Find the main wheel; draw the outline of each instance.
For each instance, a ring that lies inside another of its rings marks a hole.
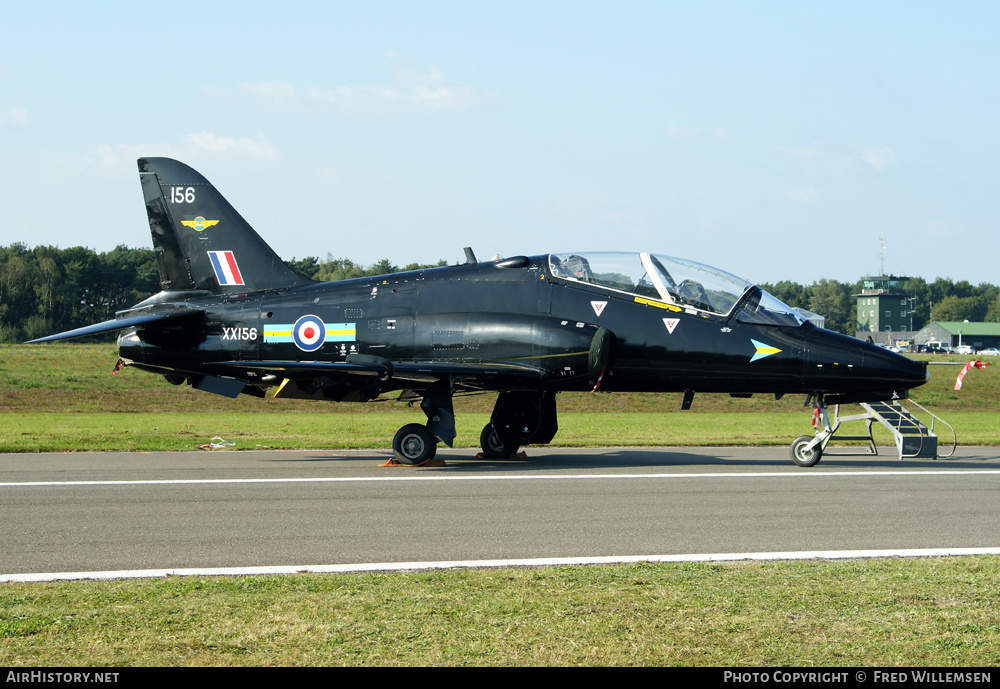
[[[409,424],[399,429],[394,437],[392,445],[395,458],[402,464],[411,465],[420,464],[435,456],[438,442],[425,426],[418,424]]]
[[[488,423],[482,430],[480,438],[481,446],[485,457],[495,459],[508,459],[519,450],[519,445],[511,445],[505,444],[501,441],[496,432],[492,423]]]
[[[792,461],[797,465],[801,467],[811,467],[815,465],[820,461],[822,454],[822,449],[818,444],[811,449],[807,450],[806,447],[814,438],[814,436],[800,436],[794,440],[791,446],[790,451]]]

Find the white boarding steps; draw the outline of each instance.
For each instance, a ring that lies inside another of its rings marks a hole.
[[[839,405],[835,406],[832,425],[825,405],[817,405],[817,425],[821,427],[816,436],[817,445],[825,455],[836,455],[879,454],[872,433],[872,426],[876,420],[892,433],[900,459],[907,458],[946,458],[952,456],[957,448],[957,437],[952,426],[913,400],[908,400],[908,404],[915,406],[931,417],[930,428],[897,401],[861,403],[866,413],[839,417]],[[840,451],[833,453],[827,452],[827,445],[843,422],[862,420],[866,422],[867,435],[837,436],[841,441],[866,441],[868,445],[863,452]],[[953,439],[953,446],[947,454],[938,455],[938,436],[934,431],[936,421],[950,428]]]

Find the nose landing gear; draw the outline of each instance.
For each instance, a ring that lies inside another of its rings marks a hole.
[[[793,442],[790,449],[791,460],[798,466],[803,467],[811,467],[817,464],[820,460],[822,456],[822,448],[818,437],[804,435],[797,438]]]

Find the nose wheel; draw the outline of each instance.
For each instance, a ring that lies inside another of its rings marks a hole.
[[[808,447],[812,441],[816,440],[815,436],[807,436],[799,436],[792,444],[790,449],[791,459],[797,466],[804,467],[811,467],[816,465],[820,461],[822,454],[821,445],[817,442],[812,448]]]
[[[817,434],[813,436],[800,436],[793,441],[790,448],[790,453],[793,463],[801,467],[811,467],[816,465],[821,459],[824,447],[836,429],[831,426],[830,420],[823,394],[817,394],[812,398],[813,406],[813,424],[817,429]]]

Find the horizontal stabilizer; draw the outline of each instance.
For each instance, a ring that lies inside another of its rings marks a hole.
[[[201,312],[196,310],[181,310],[168,313],[151,313],[147,312],[140,315],[129,316],[118,318],[29,341],[24,344],[33,344],[89,336],[118,330],[129,327],[148,324],[154,322],[161,321]]]

